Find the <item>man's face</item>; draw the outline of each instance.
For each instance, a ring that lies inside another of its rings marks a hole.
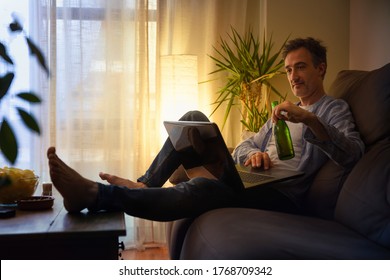
[[[325,72],[325,64],[321,63],[316,69],[313,64],[312,57],[310,53],[307,49],[302,47],[296,50],[292,51],[288,53],[285,59],[285,68],[287,73],[287,77],[294,95],[302,100],[309,99],[317,93],[323,93],[323,76]]]

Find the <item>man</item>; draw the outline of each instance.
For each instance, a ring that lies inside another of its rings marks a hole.
[[[54,185],[64,197],[64,205],[69,212],[76,212],[86,208],[92,211],[103,210],[121,210],[130,215],[153,220],[167,221],[187,217],[193,217],[212,209],[223,207],[250,207],[291,212],[300,212],[303,198],[319,168],[329,159],[348,169],[360,158],[364,150],[364,146],[357,131],[347,104],[343,101],[326,96],[323,86],[323,80],[327,69],[326,50],[319,41],[309,38],[289,41],[286,45],[283,54],[287,76],[294,94],[301,101],[296,104],[284,102],[274,109],[272,117],[255,136],[239,144],[233,152],[234,161],[258,168],[272,168],[287,167],[305,171],[305,176],[297,179],[246,190],[235,192],[228,182],[206,177],[197,177],[170,188],[160,188],[174,171],[189,154],[175,151],[169,138],[146,173],[135,182],[100,172],[100,177],[111,185],[105,185],[91,181],[83,177],[64,163],[57,155],[53,147],[48,149],[50,173]],[[278,119],[288,120],[293,137],[296,155],[293,159],[286,161],[278,161],[271,131],[272,125]],[[206,117],[199,112],[189,112],[181,120],[209,121]]]

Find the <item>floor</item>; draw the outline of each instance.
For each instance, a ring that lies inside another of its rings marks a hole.
[[[169,260],[168,249],[164,246],[165,247],[149,248],[144,249],[146,250],[141,251],[136,249],[132,249],[124,250],[122,253],[122,258],[125,260]]]

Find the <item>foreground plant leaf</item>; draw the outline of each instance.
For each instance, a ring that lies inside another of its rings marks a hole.
[[[2,77],[0,77],[0,100],[6,95],[11,85],[14,78],[14,73],[9,72]]]
[[[34,117],[26,111],[19,107],[17,109],[20,116],[25,125],[31,130],[35,131],[36,133],[40,134],[40,129],[38,124]]]
[[[3,154],[8,161],[12,164],[14,164],[17,158],[18,152],[18,146],[16,138],[12,128],[6,119],[7,118],[3,118],[0,129],[0,148]]]
[[[5,45],[0,42],[0,55],[4,60],[10,64],[14,65],[12,60],[7,53],[7,51]]]
[[[31,39],[26,36],[25,38],[27,43],[30,50],[31,55],[36,56],[38,60],[39,64],[40,64],[47,74],[48,76],[50,75],[48,66],[46,64],[45,58],[40,50],[34,43]]]
[[[40,103],[41,101],[41,100],[35,93],[31,92],[20,92],[22,93],[18,93],[16,96],[22,99],[31,103]]]
[[[13,32],[21,32],[23,31],[23,27],[20,23],[15,14],[12,15],[13,19],[13,22],[9,24],[9,29]]]

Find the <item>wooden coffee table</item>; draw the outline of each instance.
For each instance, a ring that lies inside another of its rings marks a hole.
[[[15,217],[0,220],[0,259],[4,260],[9,259],[48,259],[63,260],[72,259],[76,260],[81,259],[92,260],[101,259],[105,260],[112,259],[118,259],[118,237],[126,234],[124,212],[108,212],[90,213],[86,210],[77,214],[70,214],[64,209],[63,205],[62,198],[58,193],[54,193],[55,199],[53,208],[45,210],[26,211],[17,209]]]

